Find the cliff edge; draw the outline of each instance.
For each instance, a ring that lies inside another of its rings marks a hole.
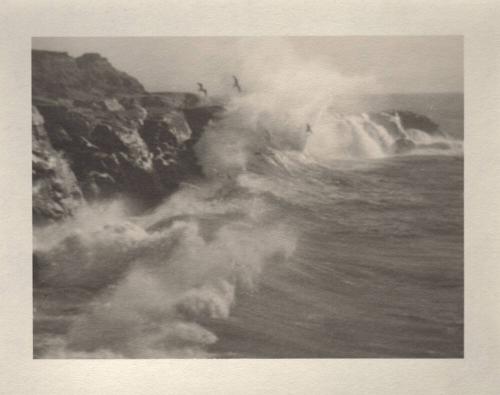
[[[84,203],[121,196],[134,202],[133,206],[140,210],[153,206],[174,190],[182,180],[202,176],[193,151],[193,146],[205,125],[223,109],[217,106],[201,107],[197,96],[189,93],[148,93],[136,79],[114,68],[107,59],[98,54],[87,54],[74,58],[65,53],[32,50],[32,136],[33,222],[38,225],[52,222],[70,215]]]

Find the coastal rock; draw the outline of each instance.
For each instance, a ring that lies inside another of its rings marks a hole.
[[[371,120],[382,126],[395,138],[406,137],[402,133],[400,127],[404,129],[418,129],[432,136],[435,135],[442,135],[438,125],[429,118],[423,115],[415,113],[411,111],[403,111],[392,110],[375,113],[370,113],[369,115]],[[400,124],[399,126],[397,120],[399,118]]]
[[[138,211],[153,206],[175,190],[181,181],[191,177],[202,177],[192,147],[201,134],[204,127],[220,108],[200,108],[198,96],[187,93],[147,93],[137,80],[117,70],[104,58],[97,54],[87,54],[75,59],[64,53],[45,51],[33,51],[33,163],[34,179],[33,183],[34,223],[44,223],[47,219],[56,220],[69,215],[83,202],[122,196],[133,201]]]
[[[123,72],[116,70],[107,59],[95,53],[83,55],[75,59],[64,52],[59,52],[39,50],[32,50],[32,97],[61,98],[85,100],[114,96],[123,94],[125,95],[146,93],[144,87],[134,78]]]
[[[224,111],[224,107],[216,105],[209,106],[189,108],[184,108],[183,111],[188,124],[191,129],[193,133],[193,137],[190,142],[196,142],[201,135],[205,127],[209,122],[219,119],[222,115]]]
[[[32,54],[33,134],[33,217],[36,224],[70,216],[83,202],[122,197],[132,202],[138,212],[153,207],[177,188],[182,181],[204,177],[193,149],[208,124],[221,118],[226,108],[220,105],[209,104],[193,93],[163,92],[148,93],[136,79],[114,68],[108,60],[98,54],[87,54],[74,58],[65,53],[33,50]],[[396,141],[391,148],[393,153],[404,153],[416,147],[407,137],[405,130],[418,129],[432,136],[441,134],[438,125],[427,117],[408,111],[390,111],[369,114],[370,119],[388,130]]]
[[[35,106],[32,109],[32,171],[33,193],[32,197],[33,213],[33,219],[34,223],[49,223],[52,221],[60,219],[72,214],[83,202],[82,193],[78,184],[77,180],[66,159],[52,147],[50,140],[44,126],[44,119]]]
[[[401,154],[406,153],[416,148],[416,144],[412,141],[410,139],[404,138],[398,138],[400,139],[396,140],[390,148],[393,153],[396,154]]]
[[[179,92],[155,92],[150,94],[142,96],[141,99],[141,104],[146,107],[157,107],[161,109],[166,108],[188,108],[197,107],[201,106],[201,102],[200,97],[196,95],[191,93]]]

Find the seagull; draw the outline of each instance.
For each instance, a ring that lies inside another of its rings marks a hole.
[[[233,75],[233,78],[234,82],[233,87],[237,89],[240,94],[242,92],[241,85],[240,87],[239,82],[236,76]]]
[[[205,96],[206,97],[208,93],[206,89],[204,88],[203,84],[198,82],[197,85],[198,83],[198,91],[203,92],[203,93]]]

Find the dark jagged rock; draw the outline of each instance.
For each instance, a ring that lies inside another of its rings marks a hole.
[[[156,106],[160,107],[181,108],[189,108],[196,107],[200,105],[200,100],[199,96],[191,93],[177,92],[155,92],[148,95],[142,97],[142,105],[152,107]]]
[[[182,181],[203,176],[194,152],[194,146],[208,123],[222,117],[224,107],[217,105],[204,105],[198,96],[190,93],[168,92],[148,93],[136,79],[116,69],[104,58],[98,54],[86,54],[74,59],[66,53],[34,50],[32,54],[33,130],[33,217],[36,224],[63,218],[71,214],[86,201],[122,196],[134,201],[140,210],[152,207],[175,190]],[[440,134],[438,125],[426,117],[407,111],[390,111],[370,115],[372,120],[385,127],[396,140],[392,148],[396,154],[416,148],[413,142],[406,139],[401,129],[419,129],[431,135]],[[402,122],[397,126],[396,114]]]
[[[370,113],[369,115],[372,120],[383,127],[395,138],[403,137],[395,121],[395,117],[398,116],[401,121],[401,126],[405,129],[416,129],[421,130],[430,135],[442,135],[438,125],[426,116],[409,111],[400,111],[392,110],[390,111],[385,111],[377,113]]]
[[[133,200],[140,209],[153,206],[170,193],[187,177],[202,177],[192,147],[207,123],[221,109],[197,107],[199,99],[196,95],[185,93],[163,93],[148,94],[137,80],[117,70],[104,58],[97,54],[87,54],[75,59],[64,53],[45,51],[33,51],[32,57],[33,93],[34,110],[33,115],[33,199],[34,223],[40,223],[59,219],[72,214],[76,208],[85,201],[122,196]]]
[[[439,129],[439,125],[434,122],[429,118],[423,115],[419,114],[409,111],[397,111],[400,117],[402,122],[402,126],[406,129],[416,129],[421,130],[425,132],[430,135],[434,135],[441,134]]]
[[[97,54],[85,54],[75,59],[66,53],[40,50],[32,50],[32,91],[33,97],[62,98],[86,100],[125,94],[126,95],[145,93],[144,87],[134,78],[123,72],[116,70],[107,59]]]
[[[416,148],[416,144],[412,141],[410,139],[404,138],[398,138],[400,139],[396,140],[390,148],[393,153],[396,154],[401,154],[406,153]]]
[[[53,148],[48,135],[45,129],[44,120],[41,114],[33,106],[32,115],[32,153],[33,157],[32,166],[33,198],[32,202],[33,208],[33,221],[36,223],[48,223],[54,220],[63,218],[73,213],[82,203],[82,194],[76,178],[64,156],[62,155]]]
[[[184,114],[191,129],[193,133],[193,141],[197,141],[206,125],[211,121],[219,118],[222,114],[224,110],[224,107],[215,105],[211,106],[191,108],[187,108],[183,109]]]

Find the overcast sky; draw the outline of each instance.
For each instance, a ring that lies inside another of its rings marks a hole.
[[[265,72],[270,73],[293,62],[296,67],[313,63],[347,78],[359,78],[366,82],[361,84],[360,90],[369,93],[457,92],[463,92],[463,53],[462,38],[457,36],[423,36],[419,37],[387,36],[360,37],[356,36],[334,36],[330,37],[286,37],[278,38],[262,37],[248,38],[226,37],[190,37],[92,38],[33,38],[33,48],[68,52],[73,57],[88,52],[99,52],[116,67],[134,76],[150,91],[172,90],[183,91],[196,91],[196,82],[201,81],[213,92],[222,92],[221,84],[230,83],[231,75],[235,74],[244,79],[250,65],[254,65],[254,73]],[[251,61],[259,57],[260,63]]]

